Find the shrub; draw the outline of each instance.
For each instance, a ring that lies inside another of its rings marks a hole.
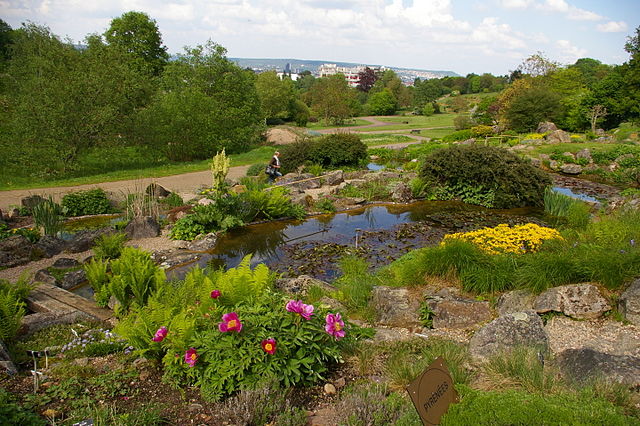
[[[285,145],[279,148],[281,164],[281,172],[285,174],[297,171],[298,168],[304,165],[308,158],[312,143],[310,139],[300,139],[293,143]],[[264,172],[263,168],[262,172]]]
[[[36,229],[32,227],[24,228],[15,228],[11,229],[4,223],[0,221],[0,241],[14,235],[21,235],[28,239],[32,243],[37,242],[40,238],[40,232]]]
[[[11,283],[5,280],[0,280],[0,341],[12,341],[16,336],[21,324],[22,319],[26,312],[26,305],[25,300],[33,288],[28,282],[27,275],[22,275],[16,283]]]
[[[93,215],[109,213],[113,210],[104,190],[97,188],[92,190],[82,191],[66,194],[61,200],[62,210],[66,216],[74,216]]]
[[[427,198],[430,200],[459,200],[468,204],[480,205],[489,208],[494,207],[495,193],[492,189],[486,188],[482,186],[476,186],[458,183],[454,185],[446,185],[438,187],[432,187],[428,189]],[[424,182],[425,189],[428,185]]]
[[[466,185],[481,186],[493,191],[495,195],[494,204],[495,208],[507,208],[523,206],[541,206],[543,201],[543,194],[545,187],[551,183],[550,178],[544,173],[505,149],[473,145],[453,146],[449,148],[436,151],[427,156],[420,171],[420,176],[428,182],[435,186],[445,186]]]
[[[62,208],[50,198],[42,201],[32,208],[32,212],[35,224],[43,229],[45,235],[55,235],[62,229]]]
[[[185,204],[183,199],[177,193],[173,192],[172,192],[164,199],[160,201],[164,204],[165,204],[168,209],[170,209],[183,206]]]
[[[452,133],[443,137],[442,141],[447,143],[466,140],[471,139],[473,136],[471,129],[466,129],[462,130],[459,130]]]
[[[361,383],[347,389],[344,396],[335,407],[335,424],[354,426],[367,425],[375,426],[413,424],[421,424],[418,415],[410,401],[406,398],[402,398],[398,393],[392,393],[385,385],[366,383]]]
[[[253,164],[247,169],[246,176],[260,176],[264,174],[267,163],[257,163]]]
[[[368,158],[367,151],[367,146],[363,143],[358,135],[349,133],[338,133],[324,136],[313,142],[308,157],[309,162],[331,168],[343,166],[354,166],[360,164]]]
[[[456,130],[460,131],[461,130],[470,129],[475,124],[471,117],[467,115],[460,115],[456,116],[453,123]]]
[[[332,200],[328,198],[323,198],[315,203],[315,208],[316,208],[321,211],[327,213],[332,213],[336,211],[336,208]]]
[[[93,246],[94,256],[97,260],[109,260],[118,258],[124,248],[124,244],[127,240],[127,236],[125,233],[117,232],[118,233],[107,234],[103,234],[95,241],[95,245]]]
[[[492,136],[494,133],[492,126],[484,125],[479,125],[471,128],[472,133],[473,137],[481,137]]]

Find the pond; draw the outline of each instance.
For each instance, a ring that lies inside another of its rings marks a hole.
[[[181,279],[187,271],[195,266],[234,267],[248,254],[253,254],[252,264],[263,263],[284,276],[295,276],[306,274],[329,281],[339,274],[338,261],[345,254],[356,254],[366,259],[373,268],[387,264],[413,249],[439,243],[445,234],[497,225],[501,223],[518,224],[530,222],[542,224],[542,211],[530,209],[492,210],[457,202],[422,201],[408,205],[375,205],[336,214],[316,216],[302,221],[279,221],[247,226],[222,235],[213,250],[202,253],[200,260],[176,267],[168,271],[168,276]]]
[[[599,203],[597,198],[582,193],[576,192],[569,188],[557,186],[553,186],[553,190],[557,192],[579,200],[588,202],[593,203]]]

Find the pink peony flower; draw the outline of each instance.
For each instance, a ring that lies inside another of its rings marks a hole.
[[[287,311],[300,314],[305,320],[309,320],[313,314],[314,306],[305,304],[300,300],[295,301],[290,299],[286,306]]]
[[[267,339],[263,340],[261,344],[263,349],[267,354],[272,355],[275,353],[276,349],[276,342],[274,339],[270,338],[271,339]]]
[[[197,361],[198,357],[198,355],[196,349],[192,347],[185,352],[185,361],[190,367],[194,367]]]
[[[168,329],[164,326],[161,326],[156,332],[153,338],[152,337],[152,341],[156,342],[160,342],[164,340],[168,333]]]
[[[220,290],[219,290],[216,289],[211,292],[210,296],[212,299],[216,299],[220,297],[221,293]]]
[[[223,315],[222,317],[222,321],[219,325],[219,330],[222,332],[226,332],[235,331],[240,332],[242,328],[242,324],[239,319],[238,316],[235,312],[231,312]]]
[[[344,322],[343,322],[339,313],[334,314],[328,313],[325,320],[326,321],[325,330],[327,333],[335,337],[336,341],[344,337],[345,337]]]

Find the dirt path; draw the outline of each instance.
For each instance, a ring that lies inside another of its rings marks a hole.
[[[127,194],[143,191],[150,183],[154,182],[178,194],[186,201],[192,198],[201,186],[211,186],[211,172],[207,171],[195,172],[170,176],[98,183],[85,185],[19,190],[0,191],[0,209],[5,211],[12,205],[19,205],[22,199],[30,195],[52,196],[54,200],[59,201],[66,193],[97,188],[101,188],[117,199],[123,199]],[[228,178],[235,179],[245,176],[249,166],[230,167]]]

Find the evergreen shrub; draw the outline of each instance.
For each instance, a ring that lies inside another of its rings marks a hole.
[[[84,191],[75,192],[67,194],[63,197],[61,203],[63,211],[66,216],[78,216],[103,214],[112,212],[112,208],[110,203],[104,190],[97,188],[96,189]]]

